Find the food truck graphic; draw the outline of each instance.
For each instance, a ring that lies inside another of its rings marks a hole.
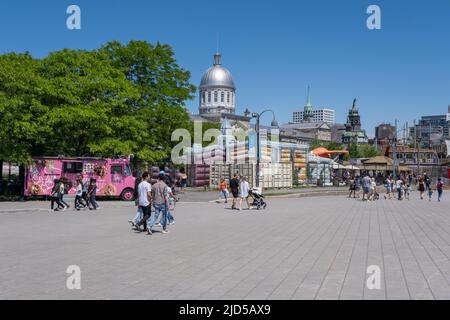
[[[88,158],[48,157],[35,157],[27,168],[25,175],[25,186],[24,195],[28,197],[33,196],[50,196],[54,183],[54,179],[62,179],[66,185],[68,194],[75,194],[76,190],[76,182],[80,177],[85,185],[92,178],[96,180],[97,188],[97,196],[119,197],[123,200],[131,202],[134,198],[135,179],[132,175],[130,167],[130,162],[128,158],[109,159],[95,158]]]

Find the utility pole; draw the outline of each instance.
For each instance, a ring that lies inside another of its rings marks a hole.
[[[396,160],[397,152],[396,154],[397,140],[397,119],[395,119],[395,127],[393,141],[393,146],[392,144],[393,150],[393,178],[395,182],[396,180],[396,162],[397,158]]]
[[[259,187],[260,185],[260,114],[257,114],[256,117],[256,136],[257,134],[256,141],[257,154],[256,165],[256,179],[255,184],[256,182],[256,187]]]

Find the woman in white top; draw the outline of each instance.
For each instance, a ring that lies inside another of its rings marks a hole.
[[[248,201],[250,187],[245,177],[242,177],[240,184],[240,195],[239,210],[242,210],[242,202],[244,198],[246,200],[247,208],[250,209],[249,200]]]

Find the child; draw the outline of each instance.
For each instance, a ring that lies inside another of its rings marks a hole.
[[[227,188],[227,184],[225,180],[222,180],[220,184],[220,196],[223,196],[225,200],[225,203],[227,203],[228,192]]]
[[[431,187],[429,188],[428,189],[428,194],[429,200],[431,203],[433,192],[433,191]]]
[[[405,199],[407,200],[411,199],[409,198],[410,194],[411,188],[409,184],[406,184],[404,187],[404,191]]]
[[[175,224],[175,220],[173,216],[173,214],[175,207],[175,203],[177,200],[174,195],[171,187],[168,187],[169,205],[168,211],[167,214],[167,222],[170,226],[171,225]]]
[[[440,202],[442,197],[443,189],[443,183],[441,178],[440,179],[439,177],[436,185],[436,189],[438,193],[438,202]]]
[[[371,199],[372,201],[379,200],[379,194],[377,190],[377,185],[375,179],[376,178],[372,178],[371,183],[371,191],[372,189]]]

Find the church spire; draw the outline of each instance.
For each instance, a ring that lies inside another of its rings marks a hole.
[[[308,107],[312,107],[311,103],[310,92],[310,85],[308,85],[307,90],[307,99],[306,106]]]
[[[311,103],[310,92],[310,87],[308,84],[307,96],[307,100],[306,104],[304,108],[303,117],[303,121],[306,122],[310,122],[312,121],[314,116],[313,113],[313,108]]]

